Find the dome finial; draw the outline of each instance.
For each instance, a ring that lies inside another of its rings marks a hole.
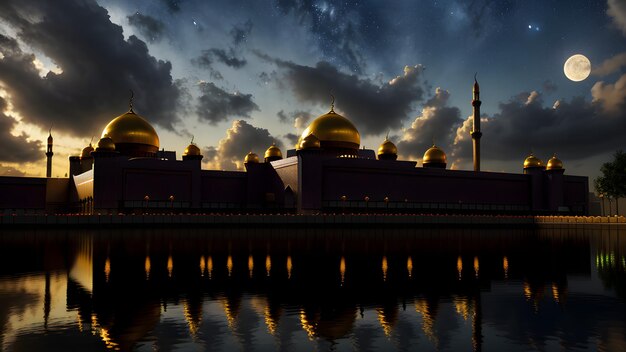
[[[90,145],[91,146],[93,142],[94,136],[92,136],[90,140],[89,146]]]
[[[388,138],[389,136],[389,131],[390,133],[389,129],[386,134],[385,140],[389,140]]]
[[[192,135],[191,139],[190,144],[194,144],[194,135]]]
[[[476,85],[477,83],[477,72],[475,72],[474,78]]]
[[[333,94],[330,94],[331,98],[331,107],[330,112],[334,112],[334,108],[335,98]]]
[[[131,112],[135,112],[133,110],[133,105],[134,93],[132,89],[130,89],[129,107],[129,111]]]

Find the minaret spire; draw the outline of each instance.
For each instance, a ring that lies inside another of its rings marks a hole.
[[[480,106],[481,106],[479,85],[476,78],[477,72],[474,76],[475,81],[473,88],[473,98],[472,102],[473,110],[473,127],[471,132],[471,136],[473,141],[473,161],[474,171],[480,171],[480,138],[482,137],[482,133],[480,129]]]
[[[48,178],[52,177],[52,157],[54,153],[53,152],[53,138],[51,135],[51,131],[52,127],[50,127],[49,131],[49,135],[47,139],[47,150],[46,154],[47,160],[46,177]]]

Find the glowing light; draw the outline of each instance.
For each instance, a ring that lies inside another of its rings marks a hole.
[[[109,257],[107,257],[105,261],[104,271],[105,277],[105,281],[108,282],[109,280],[111,269],[111,263]]]
[[[271,259],[269,253],[266,257],[265,266],[267,275],[269,278],[271,271]]]
[[[455,306],[456,312],[463,317],[464,320],[468,320],[470,312],[468,301],[466,298],[460,298],[456,297],[453,301]]]
[[[213,278],[212,277],[213,267],[213,261],[211,256],[209,256],[207,260],[207,266],[209,279]]]
[[[307,334],[310,341],[314,340],[315,336],[315,325],[307,320],[306,315],[304,309],[302,309],[301,308],[299,318],[300,316],[300,322],[303,329]]]
[[[287,269],[288,279],[292,278],[291,277],[292,270],[293,266],[292,264],[292,260],[291,256],[288,256],[287,259]]]
[[[462,273],[463,265],[461,256],[460,255],[457,259],[457,264],[458,280],[461,280],[462,278]]]
[[[233,260],[231,255],[230,254],[227,258],[227,264],[228,276],[230,277],[232,275],[233,265]]]
[[[438,339],[435,332],[434,327],[434,317],[430,311],[427,300],[422,299],[418,299],[415,303],[415,308],[416,312],[422,316],[422,329],[425,335],[435,346],[438,350]]]
[[[477,256],[474,257],[473,265],[475,273],[475,277],[478,278],[479,274],[479,261]]]
[[[168,277],[170,277],[171,279],[173,272],[173,259],[171,255],[171,253],[168,257],[167,261],[167,265]]]
[[[388,320],[387,320],[383,309],[381,308],[376,308],[377,316],[377,318],[386,336],[389,337],[391,334],[392,330],[392,326]]]
[[[508,259],[505,255],[503,258],[503,263],[504,277],[507,278],[508,278],[508,274],[509,264]]]
[[[191,335],[194,340],[197,336],[198,329],[200,324],[202,320],[202,310],[199,311],[200,316],[195,317],[190,308],[189,302],[185,301],[183,307],[183,312],[186,322],[187,320],[188,327]]]
[[[411,278],[412,276],[413,265],[411,256],[409,256],[407,260],[407,265],[408,277]]]
[[[146,276],[146,280],[149,280],[151,269],[151,264],[150,257],[148,256],[146,256],[144,264],[144,267]]]
[[[251,256],[250,254],[248,259],[248,263],[249,275],[251,279],[253,276],[254,262],[252,254]]]
[[[205,272],[206,265],[204,256],[201,256],[200,259],[200,266],[201,276],[204,276],[204,272]]]
[[[552,291],[553,297],[556,303],[559,303],[560,297],[557,285],[555,284],[557,283],[552,283]]]
[[[342,256],[340,260],[340,272],[341,280],[341,284],[342,286],[345,280],[346,265],[345,258]]]
[[[276,321],[272,318],[270,310],[268,304],[264,309],[264,318],[268,331],[271,335],[274,335],[276,331],[277,325]]]
[[[388,268],[388,264],[386,256],[383,256],[382,261],[382,265],[381,265],[383,276],[383,281],[386,281]]]

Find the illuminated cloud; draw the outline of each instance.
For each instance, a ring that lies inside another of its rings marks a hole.
[[[217,148],[213,147],[204,148],[205,157],[203,160],[209,168],[215,169],[236,170],[243,170],[243,158],[251,151],[257,154],[261,160],[265,151],[273,142],[286,153],[280,140],[272,136],[267,129],[256,127],[243,120],[234,120],[232,125],[226,132],[226,136],[219,141]]]
[[[65,1],[61,7],[55,2],[28,0],[8,0],[0,2],[0,18],[16,31],[21,42],[43,54],[62,69],[62,73],[49,72],[42,78],[34,64],[35,54],[24,52],[16,39],[0,35],[0,50],[4,57],[0,62],[0,81],[7,92],[16,111],[20,113],[24,121],[46,129],[53,123],[57,131],[79,136],[90,136],[98,133],[111,118],[121,114],[127,109],[129,90],[134,90],[136,110],[154,123],[171,130],[179,120],[177,113],[181,91],[171,76],[171,64],[151,56],[145,43],[133,35],[125,40],[121,27],[112,23],[106,10],[92,0],[78,1]]]
[[[17,124],[17,121],[4,113],[7,107],[6,101],[0,97],[0,162],[15,162],[20,163],[36,161],[42,159],[44,155],[43,146],[40,141],[29,141],[29,136],[24,133],[15,136],[11,133]],[[14,176],[16,171],[11,171],[12,167],[2,167],[1,173],[12,172]]]
[[[151,16],[142,14],[138,12],[127,17],[129,24],[135,27],[141,33],[144,38],[150,42],[160,41],[164,35],[165,27],[163,22]]]

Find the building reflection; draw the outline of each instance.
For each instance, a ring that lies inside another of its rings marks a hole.
[[[598,242],[596,254],[591,250],[589,238],[523,231],[502,232],[486,241],[476,232],[422,230],[381,237],[376,231],[346,231],[340,236],[293,236],[288,229],[267,233],[242,230],[210,230],[190,229],[174,234],[165,230],[131,233],[122,231],[92,233],[59,243],[46,243],[46,259],[11,257],[11,273],[41,271],[43,288],[41,300],[45,330],[50,328],[54,291],[50,289],[50,272],[67,272],[66,309],[72,312],[79,331],[92,333],[107,349],[129,350],[141,343],[161,349],[167,340],[164,324],[171,324],[169,317],[173,315],[192,342],[207,347],[217,339],[232,340],[236,349],[248,349],[256,343],[260,331],[267,333],[280,349],[297,346],[298,335],[320,345],[360,336],[359,345],[364,348],[375,343],[363,337],[363,329],[370,316],[380,336],[408,347],[412,332],[404,332],[413,326],[435,350],[450,348],[454,329],[469,328],[471,338],[463,343],[469,349],[481,351],[485,341],[483,326],[487,324],[509,330],[521,329],[535,341],[547,340],[551,336],[559,336],[557,322],[548,320],[542,324],[530,324],[537,315],[557,304],[562,311],[581,314],[591,310],[608,318],[617,316],[606,306],[579,308],[580,298],[571,298],[568,276],[592,276],[591,262],[595,260],[598,276],[624,300],[624,244],[609,240]],[[505,298],[511,300],[506,312],[497,311],[492,292],[505,281],[517,291]],[[560,335],[560,342],[564,347],[580,343],[593,320],[579,323],[580,336]],[[624,346],[624,337],[616,341],[616,333],[607,332],[606,346]],[[9,313],[0,312],[0,326],[7,335]],[[10,251],[26,245],[21,243],[1,247],[5,262]],[[42,253],[45,241],[28,242]],[[275,240],[268,255],[267,237]],[[145,243],[150,241],[150,251],[147,255]]]

